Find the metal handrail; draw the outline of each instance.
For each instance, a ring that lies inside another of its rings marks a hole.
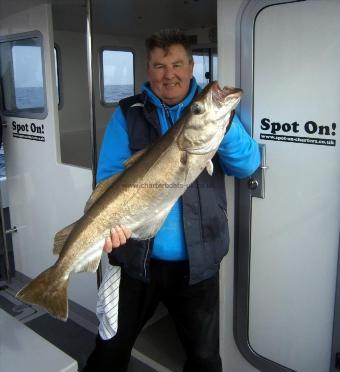
[[[92,33],[93,28],[92,25],[92,0],[86,0],[86,33],[87,55],[87,69],[88,81],[89,103],[90,120],[91,126],[91,142],[92,154],[91,158],[92,178],[92,188],[94,189],[96,186],[97,160],[97,149],[96,128],[95,105],[95,96],[93,78],[94,73],[92,61],[92,52],[93,48]],[[102,270],[100,262],[97,271],[97,287],[99,288],[100,284],[102,280]]]

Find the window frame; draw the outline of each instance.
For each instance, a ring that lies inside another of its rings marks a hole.
[[[57,82],[58,83],[57,88],[57,92],[59,101],[58,106],[58,110],[60,110],[63,108],[64,102],[63,90],[62,77],[61,55],[61,50],[60,46],[56,43],[54,43],[54,49],[53,49],[56,53],[56,67],[55,65]]]
[[[136,68],[135,67],[135,50],[131,48],[127,47],[118,47],[108,46],[104,46],[99,49],[99,65],[100,79],[99,84],[100,98],[100,102],[102,106],[108,108],[117,107],[119,103],[119,101],[110,103],[106,102],[105,103],[104,86],[104,75],[103,56],[103,52],[106,51],[115,51],[128,52],[132,53],[133,59],[133,70],[132,68],[133,76],[133,94],[135,95],[136,90],[135,85],[136,80],[135,73]]]
[[[213,45],[195,45],[192,49],[192,55],[199,56],[197,57],[203,56],[201,57],[207,56],[208,58],[208,70],[207,72],[211,75],[210,76],[206,85],[215,80],[218,80],[218,61],[219,63],[218,57],[217,46]],[[216,55],[217,61],[217,71],[215,71],[214,66],[214,62],[213,60]],[[215,77],[216,79],[213,78]]]
[[[26,108],[22,109],[16,108],[16,110],[7,110],[5,104],[4,100],[4,96],[2,93],[0,103],[1,111],[4,116],[13,117],[17,117],[33,119],[45,119],[48,114],[47,102],[46,85],[45,63],[44,54],[44,43],[43,34],[37,30],[28,32],[15,34],[12,35],[0,36],[0,43],[19,41],[21,40],[37,38],[40,42],[41,53],[42,71],[43,92],[44,102],[43,111],[37,111],[37,108],[32,108],[30,109]],[[11,87],[13,92],[15,91],[13,58],[11,56],[11,66],[10,64],[11,72]],[[3,81],[0,76],[1,88],[3,94],[4,91]],[[15,100],[15,97],[10,98]]]

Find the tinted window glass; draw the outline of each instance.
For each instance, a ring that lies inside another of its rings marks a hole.
[[[198,84],[202,88],[208,84],[210,80],[206,78],[206,73],[209,72],[209,58],[208,54],[204,55],[205,54],[199,55],[195,54],[193,55],[194,61],[194,76]]]
[[[29,40],[27,41],[13,42],[12,49],[13,72],[15,95],[15,104],[18,109],[36,108],[40,108],[44,106],[44,97],[43,80],[41,54],[41,47],[34,45],[28,45],[32,42]]]
[[[43,73],[41,37],[33,37],[21,38],[16,40],[8,40],[4,39],[0,40],[0,66],[1,82],[3,93],[3,100],[2,104],[4,112],[13,115],[29,117],[39,117],[39,113],[43,114],[46,112],[45,105],[44,77]]]
[[[102,51],[102,100],[104,104],[111,104],[116,103],[123,98],[130,96],[134,94],[134,56],[132,52],[126,51],[106,49]]]
[[[197,82],[202,88],[206,86],[209,82],[209,77],[213,81],[218,80],[217,71],[218,73],[218,63],[217,52],[215,48],[204,48],[198,49],[193,50],[194,66],[194,77],[196,78]]]

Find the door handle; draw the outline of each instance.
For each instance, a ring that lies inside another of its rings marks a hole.
[[[266,163],[266,145],[264,144],[260,144],[259,146],[261,162],[259,167],[251,177],[249,177],[248,182],[248,188],[249,188],[251,192],[251,196],[264,199],[265,197],[265,171],[269,168]]]
[[[16,226],[13,226],[12,228],[5,230],[5,234],[7,235],[12,234],[17,232],[18,230]]]

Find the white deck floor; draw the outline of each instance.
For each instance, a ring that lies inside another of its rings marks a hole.
[[[0,309],[0,372],[22,372],[26,371],[43,372],[47,371],[52,372],[78,372],[78,367],[77,362],[69,356],[60,350],[6,312]]]

